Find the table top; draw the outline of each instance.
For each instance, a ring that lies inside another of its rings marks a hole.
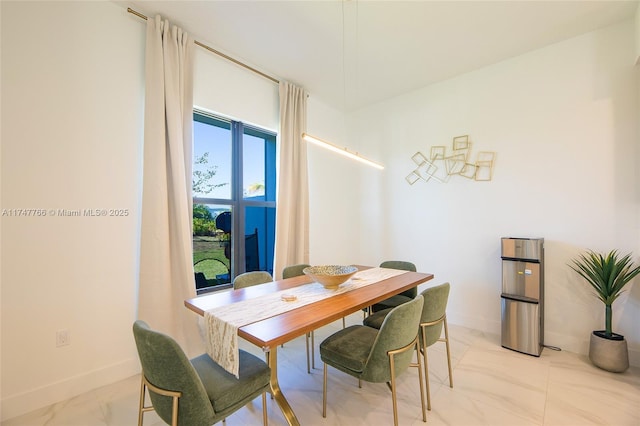
[[[386,279],[375,284],[366,286],[325,299],[276,316],[252,323],[239,328],[238,335],[244,339],[266,350],[276,345],[282,344],[341,318],[354,312],[358,311],[432,279],[434,274],[415,272],[408,272],[397,276]],[[205,311],[222,306],[313,282],[310,277],[304,275],[290,278],[231,291],[204,295],[184,301],[185,306],[199,315],[204,315]],[[360,270],[370,269],[368,266],[355,265]]]

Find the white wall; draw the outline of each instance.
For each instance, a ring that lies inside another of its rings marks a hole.
[[[2,421],[140,372],[131,330],[137,304],[139,216],[140,210],[144,91],[144,62],[145,22],[110,2],[0,2],[1,7],[2,53],[2,192],[1,209],[37,208],[46,210],[112,208],[129,209],[128,217],[2,217],[2,360]],[[275,84],[196,47],[195,104],[200,107],[276,131],[278,124],[278,88]],[[71,345],[55,348],[55,333],[62,328],[70,331]]]
[[[360,175],[364,172],[373,173],[377,171],[313,144],[308,144],[309,189],[310,199],[310,264],[342,264],[361,263],[356,247],[360,238],[360,223],[363,219],[358,203],[362,187]],[[312,135],[328,141],[336,145],[354,150],[353,141],[348,138],[345,120],[342,113],[315,100],[311,94],[308,106],[308,132]]]
[[[603,328],[604,308],[566,265],[581,249],[634,251],[635,259],[639,259],[640,202],[638,195],[638,69],[634,67],[634,28],[631,20],[490,66],[359,111],[350,117],[350,126],[371,144],[377,145],[387,166],[378,194],[365,192],[346,209],[366,206],[370,218],[360,223],[360,257],[371,263],[390,257],[414,261],[421,270],[435,273],[434,284],[449,280],[453,286],[448,314],[451,322],[499,333],[501,277],[500,240],[502,236],[544,237],[546,242],[546,343],[576,352],[586,353],[590,330]],[[476,182],[457,177],[445,184],[419,182],[411,186],[403,179],[415,166],[410,157],[419,150],[428,155],[431,145],[450,145],[454,136],[469,134],[475,151],[484,150],[498,153],[492,182]],[[614,305],[614,330],[628,337],[633,364],[640,365],[640,330],[637,326],[640,315],[640,285],[636,285]]]
[[[196,51],[194,79],[194,105],[198,108],[219,114],[232,119],[238,120],[277,132],[279,124],[279,106],[278,85],[271,81],[205,50],[197,47]]]
[[[130,376],[139,370],[130,330],[135,313],[135,285],[137,278],[137,238],[141,169],[141,149],[143,94],[143,45],[144,27],[112,4],[89,2],[50,3],[24,3],[2,2],[2,209],[43,209],[47,216],[2,216],[2,415],[4,419],[115,380]],[[57,209],[126,209],[127,217],[61,217]],[[68,329],[71,345],[56,348],[56,330]]]

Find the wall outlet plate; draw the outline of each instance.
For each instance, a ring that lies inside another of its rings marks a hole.
[[[64,329],[65,330],[58,330],[56,333],[56,347],[67,346],[65,345],[70,345],[70,335],[68,330]]]

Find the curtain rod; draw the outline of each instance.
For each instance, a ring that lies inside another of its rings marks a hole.
[[[274,83],[279,84],[279,80],[264,73],[231,57],[215,49],[196,40],[195,39],[193,43],[213,53],[238,65],[274,82]],[[127,8],[127,12],[137,16],[142,19],[147,20],[147,16],[144,15],[130,8]]]

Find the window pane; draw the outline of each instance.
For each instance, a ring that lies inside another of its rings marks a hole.
[[[194,122],[193,163],[193,197],[201,197],[223,199],[231,199],[232,147],[232,137],[229,123],[199,115]]]
[[[245,249],[246,271],[261,270],[267,271],[273,274],[272,268],[273,262],[275,234],[275,215],[276,209],[267,207],[245,207]]]
[[[196,288],[200,289],[225,284],[231,282],[231,259],[232,255],[231,244],[231,206],[206,204],[193,204],[193,258],[196,283]]]
[[[275,180],[276,158],[276,148],[275,137],[250,128],[245,130],[243,137],[243,198],[248,200],[259,201],[275,201],[275,196],[276,184]]]
[[[265,158],[264,139],[245,134],[243,137],[243,198],[264,201],[265,187]]]

